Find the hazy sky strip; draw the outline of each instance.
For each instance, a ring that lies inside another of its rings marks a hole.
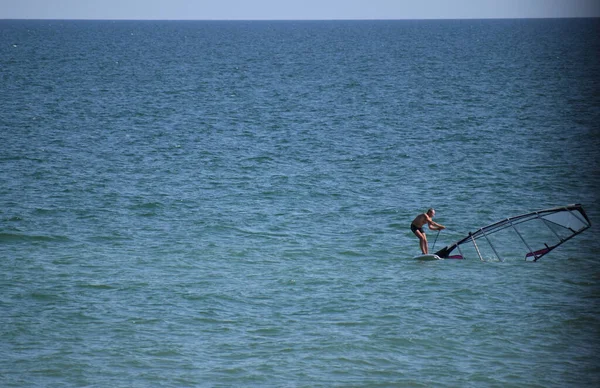
[[[486,18],[543,18],[566,17],[600,17],[600,0],[195,0],[0,0],[0,19],[109,19],[194,20],[302,20],[359,19],[441,19]]]

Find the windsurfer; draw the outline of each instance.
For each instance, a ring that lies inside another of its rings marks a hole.
[[[444,226],[433,221],[432,219],[435,215],[435,211],[432,207],[425,213],[420,214],[411,222],[411,231],[419,238],[420,244],[421,249],[423,254],[428,254],[428,244],[426,235],[423,228],[424,225],[427,224],[431,230],[441,230],[446,228]]]

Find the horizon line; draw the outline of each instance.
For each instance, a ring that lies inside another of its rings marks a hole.
[[[436,20],[440,21],[445,20],[521,20],[535,19],[537,20],[544,19],[599,19],[600,16],[530,16],[524,17],[519,16],[515,17],[483,17],[433,18],[325,18],[303,19],[282,18],[264,19],[254,19],[234,18],[230,19],[222,18],[192,19],[176,18],[172,19],[168,18],[163,19],[157,18],[91,18],[0,18],[0,21],[94,21],[233,21],[244,21],[248,22],[257,21],[316,21],[417,21]]]

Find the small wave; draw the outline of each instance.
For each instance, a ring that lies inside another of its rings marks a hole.
[[[43,215],[50,214],[54,214],[64,211],[60,209],[58,209],[36,208],[35,211],[36,214]]]
[[[246,159],[246,161],[248,161],[260,164],[263,163],[269,163],[274,161],[274,159],[268,156],[257,156],[255,157],[251,157]]]
[[[12,155],[8,156],[0,157],[0,161],[6,162],[15,161],[31,161],[41,163],[45,162],[45,160],[44,159],[26,156],[16,155]]]
[[[9,233],[0,233],[0,242],[33,242],[37,241],[46,242],[64,242],[69,241],[69,238],[65,236],[56,236],[48,235],[50,236],[36,235],[13,234]]]
[[[365,256],[364,254],[356,251],[348,250],[344,250],[346,251],[340,251],[339,254],[343,256],[350,257],[361,257]]]
[[[88,238],[88,241],[95,242],[116,242],[120,241],[129,240],[131,239],[128,237],[123,236],[119,235],[109,235],[111,236],[103,235],[99,235],[97,236],[92,236]]]
[[[110,285],[104,284],[80,284],[76,287],[83,288],[85,288],[101,290],[106,290],[115,289],[115,287]]]
[[[159,202],[148,202],[144,203],[136,204],[130,207],[130,209],[134,210],[139,209],[147,210],[158,209],[163,207],[163,204]]]
[[[30,293],[31,298],[42,301],[50,301],[59,299],[59,296],[55,294],[48,293],[40,291],[34,291]]]

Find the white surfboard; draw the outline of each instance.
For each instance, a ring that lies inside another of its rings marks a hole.
[[[421,255],[413,257],[414,260],[428,261],[437,260],[443,260],[442,258],[434,254],[424,254],[426,255]]]

